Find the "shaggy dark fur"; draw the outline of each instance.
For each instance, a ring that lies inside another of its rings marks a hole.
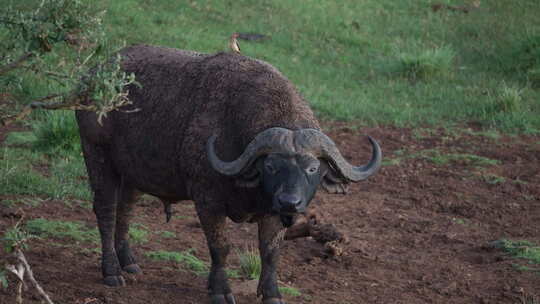
[[[282,303],[276,281],[276,271],[280,242],[285,232],[278,216],[269,216],[267,206],[261,206],[260,192],[255,188],[237,187],[233,178],[224,176],[213,170],[208,161],[205,147],[210,135],[217,134],[216,152],[223,161],[235,160],[259,132],[275,126],[295,130],[306,128],[319,129],[318,123],[307,104],[288,80],[269,64],[239,55],[223,53],[208,55],[168,48],[139,45],[122,49],[123,69],[128,73],[133,72],[143,88],[129,87],[129,97],[134,103],[121,111],[112,112],[103,122],[103,126],[97,125],[95,113],[79,111],[77,115],[86,164],[94,194],[94,206],[102,241],[102,271],[106,284],[115,286],[125,284],[120,270],[136,273],[140,271],[129,248],[127,233],[133,203],[140,192],[149,193],[167,202],[193,200],[208,242],[212,263],[208,286],[213,303],[234,303],[224,269],[229,248],[224,231],[226,215],[236,222],[257,221],[259,225],[259,238],[263,268],[259,288],[265,303]],[[138,112],[126,113],[137,108]]]

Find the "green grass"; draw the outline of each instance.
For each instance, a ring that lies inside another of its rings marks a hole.
[[[474,166],[493,166],[499,164],[498,160],[467,153],[443,153],[436,149],[427,149],[413,154],[408,157],[413,158],[423,158],[428,160],[438,165],[445,165],[452,162],[462,162]]]
[[[157,251],[149,251],[145,253],[146,256],[154,260],[161,261],[169,261],[184,265],[189,270],[200,276],[204,276],[208,275],[210,268],[208,264],[204,261],[200,259],[193,254],[194,250],[190,249],[181,252],[171,251],[165,251],[161,250]],[[229,278],[240,278],[239,270],[233,269],[225,269],[226,273]]]
[[[67,239],[79,242],[87,242],[98,243],[99,239],[97,228],[88,228],[83,223],[75,221],[48,220],[43,218],[39,218],[37,219],[29,220],[26,224],[25,229],[31,234],[45,238]]]
[[[536,264],[540,265],[540,246],[534,244],[534,243],[524,240],[513,241],[511,240],[501,240],[499,246],[505,251],[514,257],[523,259],[527,260],[532,264]]]
[[[240,271],[241,275],[247,279],[252,279],[250,280],[258,279],[260,276],[262,268],[259,252],[256,248],[252,246],[248,246],[244,251],[237,251],[237,254],[240,266]]]
[[[467,225],[467,221],[466,219],[458,218],[452,218],[452,222],[456,223],[457,224],[463,225]]]
[[[506,180],[506,178],[495,174],[491,174],[489,173],[487,174],[482,174],[481,177],[486,183],[494,185],[501,184],[505,182]]]
[[[501,249],[510,255],[511,257],[522,260],[527,265],[523,265],[523,263],[518,264],[514,264],[513,267],[520,271],[531,271],[536,272],[540,274],[540,246],[537,245],[529,241],[523,240],[513,240],[501,239],[503,240],[498,240],[493,243],[495,247]]]
[[[302,294],[299,289],[293,287],[289,287],[281,286],[279,287],[278,288],[280,293],[283,295],[294,297],[297,297],[302,295]]]
[[[449,125],[472,121],[507,132],[538,132],[540,128],[540,91],[535,84],[540,78],[540,20],[537,16],[540,6],[537,0],[511,1],[483,1],[480,7],[467,14],[455,14],[443,11],[435,13],[429,8],[433,1],[347,0],[337,2],[314,0],[299,2],[284,0],[265,2],[242,0],[230,2],[219,0],[203,0],[195,2],[152,0],[125,0],[113,1],[97,0],[94,6],[107,10],[104,20],[108,36],[112,41],[161,45],[210,53],[226,50],[228,38],[232,32],[253,32],[266,34],[270,38],[260,42],[239,41],[245,55],[268,61],[284,72],[311,103],[320,116],[328,119],[353,120],[364,125],[384,124],[405,125]],[[51,86],[57,90],[59,85],[38,80],[30,76],[8,80],[19,98],[27,101],[46,95]],[[520,92],[518,106],[505,103],[513,98],[500,90],[503,84]],[[37,4],[38,0],[23,0],[23,2]]]
[[[75,120],[75,116],[73,111],[44,111],[39,114],[37,119],[32,122],[32,128],[35,139],[32,143],[34,149],[41,152],[54,155],[61,153],[66,154],[80,154],[81,150],[79,133],[77,124]]]
[[[418,158],[425,159],[437,165],[446,165],[453,162],[458,162],[477,167],[481,167],[494,166],[499,164],[498,160],[493,159],[469,153],[459,153],[453,152],[449,153],[445,153],[435,148],[433,149],[427,149],[411,153],[405,150],[398,150],[394,151],[394,158],[387,158],[382,164],[387,166],[394,165],[399,165],[403,159],[414,159]]]
[[[176,237],[176,233],[175,232],[167,231],[161,231],[159,232],[158,232],[160,236],[167,239],[174,238]]]
[[[130,241],[134,243],[139,243],[139,244],[148,242],[148,237],[149,233],[147,227],[144,225],[136,223],[135,223],[130,226],[129,231],[129,233],[128,231]]]
[[[4,206],[9,208],[11,207],[23,205],[26,206],[35,207],[41,204],[44,200],[39,198],[31,197],[20,197],[16,198],[8,198],[0,200],[0,204]]]
[[[56,199],[68,199],[73,198],[83,200],[90,200],[92,196],[87,181],[85,165],[81,155],[78,136],[73,134],[78,130],[64,131],[74,126],[70,122],[67,126],[54,128],[58,134],[53,135],[52,129],[45,133],[44,120],[32,121],[41,127],[34,127],[33,132],[15,132],[9,133],[0,152],[0,187],[5,195],[33,195]],[[72,113],[67,113],[70,118],[74,124]],[[53,115],[43,117],[58,117]],[[61,139],[65,135],[67,139]]]
[[[146,256],[154,260],[169,261],[185,265],[188,269],[198,275],[205,275],[209,272],[209,268],[208,264],[192,254],[193,250],[186,250],[181,252],[167,251],[159,250],[161,251],[150,251],[145,253]]]
[[[90,200],[92,196],[86,178],[86,169],[81,156],[77,155],[51,158],[45,157],[42,153],[26,147],[4,147],[0,152],[0,186],[3,195],[27,195],[42,196],[47,198],[68,200],[72,198],[84,200]]]

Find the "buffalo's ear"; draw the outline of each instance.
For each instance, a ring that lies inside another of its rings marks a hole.
[[[322,188],[331,194],[346,194],[348,187],[348,181],[343,177],[338,174],[334,169],[329,166],[329,167],[321,182]]]

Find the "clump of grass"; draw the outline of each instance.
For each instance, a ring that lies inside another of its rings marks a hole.
[[[145,255],[154,260],[170,261],[186,265],[188,269],[192,271],[198,275],[206,275],[209,271],[209,267],[207,263],[201,260],[191,253],[195,250],[186,250],[181,252],[167,251],[160,250],[158,251],[154,251],[146,252]]]
[[[9,208],[13,207],[17,205],[23,205],[33,207],[35,207],[41,204],[44,200],[36,197],[17,197],[19,198],[15,198],[1,199],[0,204]]]
[[[234,269],[227,269],[225,270],[228,277],[228,278],[232,278],[237,279],[241,278],[241,276],[238,270]]]
[[[531,265],[540,265],[540,247],[531,242],[524,240],[519,240],[515,241],[503,239],[494,242],[494,247],[502,249],[513,257],[526,260],[530,266]],[[540,271],[538,268],[530,269],[528,265],[524,267],[520,267],[521,270],[529,270]]]
[[[512,61],[511,69],[519,73],[522,73],[527,79],[530,82],[536,87],[540,86],[540,35],[526,36],[522,41],[517,44],[518,46],[511,55]]]
[[[78,128],[73,111],[45,111],[39,116],[37,120],[32,121],[32,128],[36,138],[32,146],[37,150],[50,154],[65,153],[81,153],[80,140]]]
[[[497,113],[514,113],[519,111],[522,107],[523,101],[522,94],[522,90],[515,87],[509,86],[504,82],[501,87],[495,96],[491,97],[491,102],[488,106],[492,109],[488,109],[488,112]]]
[[[386,159],[382,161],[382,166],[388,166],[399,165],[401,163],[401,159],[397,158],[386,158]]]
[[[534,68],[529,69],[526,74],[527,80],[531,83],[534,88],[536,88],[540,87],[540,63],[539,66]]]
[[[503,177],[495,174],[493,174],[487,173],[489,174],[484,174],[483,173],[482,178],[486,183],[494,185],[500,184],[505,182],[507,180]]]
[[[280,293],[284,295],[295,297],[301,296],[302,294],[299,289],[292,287],[281,286],[279,287],[278,288]]]
[[[148,242],[148,231],[144,225],[135,223],[129,228],[129,232],[128,232],[130,240],[135,243],[144,243]]]
[[[448,46],[443,46],[437,48],[425,50],[418,53],[401,53],[398,58],[399,62],[398,71],[412,80],[428,80],[435,77],[442,76],[447,76],[451,75],[453,62],[456,55],[454,50]]]
[[[452,222],[453,222],[457,224],[463,225],[467,225],[466,219],[458,218],[452,218]]]
[[[62,239],[69,239],[81,242],[87,242],[98,243],[99,238],[97,229],[93,228],[87,228],[83,223],[79,222],[69,221],[49,220],[41,218],[31,220],[26,223],[26,230],[30,233],[42,237],[48,237]]]
[[[260,276],[262,268],[260,257],[258,250],[252,246],[248,246],[243,252],[237,251],[237,255],[239,260],[240,266],[240,271],[243,276],[248,279],[258,279]]]
[[[530,294],[525,294],[520,296],[520,302],[517,304],[540,304],[540,297]]]
[[[176,233],[169,231],[160,231],[159,234],[164,238],[174,238],[176,237]]]

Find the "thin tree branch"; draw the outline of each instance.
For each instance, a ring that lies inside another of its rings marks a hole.
[[[34,65],[21,65],[20,67],[33,72],[35,73],[42,74],[46,76],[49,76],[58,78],[63,79],[68,79],[72,77],[70,75],[58,73],[50,71],[43,71],[39,69]]]
[[[59,109],[74,110],[94,110],[95,106],[88,106],[79,104],[80,98],[73,94],[67,96],[65,95],[56,95],[58,96],[50,95],[52,97],[44,100],[52,99],[58,97],[63,97],[62,100],[57,101],[53,102],[45,102],[42,100],[36,101],[31,103],[30,106],[33,109],[39,108],[40,109],[46,109],[55,110]]]
[[[16,60],[8,64],[1,66],[0,67],[0,75],[4,74],[18,67],[23,63],[35,55],[33,54],[35,53],[29,52],[25,54],[24,54]]]
[[[21,120],[25,118],[32,112],[33,108],[32,103],[30,106],[25,106],[22,111],[17,114],[8,116],[1,118],[0,119],[0,125],[5,127],[13,123],[13,122]],[[59,97],[64,96],[60,94],[53,94],[42,98],[35,102],[33,103],[43,103],[44,101],[53,99]],[[39,108],[39,105],[35,107]]]
[[[33,273],[23,253],[20,249],[16,249],[16,255],[17,257],[22,263],[26,269],[26,272],[28,277],[31,282],[35,287],[39,293],[44,299],[48,304],[54,304],[48,295],[34,277]]]

